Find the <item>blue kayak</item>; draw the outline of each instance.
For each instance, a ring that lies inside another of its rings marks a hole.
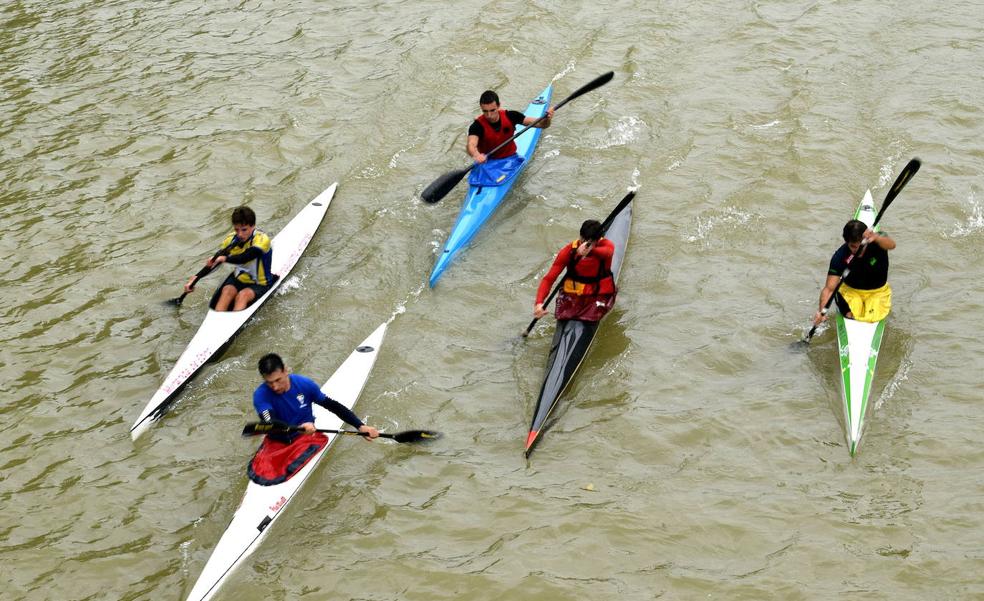
[[[436,262],[429,279],[429,286],[434,287],[457,253],[468,244],[502,202],[532,156],[542,131],[539,127],[516,138],[517,154],[503,159],[489,161],[474,168],[469,179],[469,189],[458,218]],[[546,114],[552,95],[552,84],[532,101],[524,112],[527,117],[540,117]],[[522,131],[524,126],[517,126],[517,132]]]

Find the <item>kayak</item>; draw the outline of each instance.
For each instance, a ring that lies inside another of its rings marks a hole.
[[[575,320],[558,321],[547,363],[546,372],[536,405],[532,421],[526,441],[525,454],[529,456],[549,416],[579,368],[589,349],[601,322],[587,322]],[[617,216],[605,235],[615,246],[611,269],[617,283],[628,241],[631,221],[632,204],[630,203]]]
[[[845,318],[837,311],[835,318],[839,352],[840,379],[844,410],[846,438],[851,456],[854,456],[859,446],[880,347],[883,339],[885,320],[874,322],[864,322]],[[868,189],[853,217],[871,227],[876,215],[873,198]]]
[[[227,344],[282,284],[312,239],[323,219],[337,187],[336,182],[305,206],[272,240],[273,253],[271,271],[275,278],[269,290],[244,310],[220,312],[210,309],[195,335],[170,372],[148,403],[130,430],[132,439],[136,440],[164,415],[184,386],[193,378],[209,359]]]
[[[295,496],[339,435],[329,434],[328,444],[317,452],[306,464],[291,477],[282,483],[264,486],[249,480],[244,497],[231,522],[217,544],[187,599],[191,601],[205,601],[211,598],[229,576],[258,546],[269,531],[270,527],[283,513],[285,508]],[[388,325],[384,323],[359,345],[334,373],[321,389],[325,394],[351,409],[361,393],[375,362]],[[315,416],[315,426],[320,429],[338,429],[345,424],[335,414],[316,404],[312,406]]]
[[[458,218],[434,266],[429,279],[429,287],[434,287],[457,253],[467,245],[499,206],[531,158],[542,132],[541,128],[534,128],[531,132],[518,136],[515,140],[518,157],[522,158],[522,163],[505,178],[490,185],[470,185]],[[524,112],[524,116],[538,118],[546,115],[552,95],[552,84],[530,103]],[[521,125],[516,126],[517,133],[526,129]]]

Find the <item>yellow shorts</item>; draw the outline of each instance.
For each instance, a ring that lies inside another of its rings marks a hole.
[[[865,322],[877,322],[886,318],[890,312],[892,292],[890,287],[887,283],[880,288],[868,290],[858,290],[844,284],[840,287],[839,292],[847,303],[855,320]]]

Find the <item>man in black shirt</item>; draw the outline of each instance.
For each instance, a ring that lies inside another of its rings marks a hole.
[[[517,125],[529,126],[537,121],[538,117],[528,117],[517,111],[500,109],[499,96],[493,91],[487,90],[480,96],[480,106],[482,114],[475,119],[469,127],[466,150],[476,163],[485,163],[489,158],[500,159],[509,157],[517,152],[516,142],[508,142],[491,157],[486,155],[513,136]],[[549,128],[554,109],[550,107],[547,112],[546,118],[536,124],[537,128]]]
[[[879,321],[886,317],[891,307],[891,289],[887,282],[889,264],[888,251],[896,247],[895,241],[885,234],[874,232],[859,220],[851,220],[844,226],[843,235],[845,242],[832,256],[824,288],[820,292],[819,309],[814,318],[814,323],[818,324],[827,318],[821,313],[836,288],[842,273],[849,266],[850,272],[837,292],[834,301],[842,315],[846,318],[872,322]],[[858,254],[851,259],[853,252]]]

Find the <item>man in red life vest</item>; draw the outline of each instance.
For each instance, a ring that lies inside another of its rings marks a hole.
[[[513,140],[490,157],[486,154],[513,136],[517,125],[530,126],[536,121],[537,117],[527,117],[521,112],[501,109],[498,95],[494,91],[488,90],[480,96],[480,106],[482,114],[473,121],[468,131],[466,151],[477,164],[484,164],[489,158],[502,159],[516,154],[517,148]],[[548,128],[554,111],[551,106],[547,111],[546,118],[537,124],[536,128]]]
[[[567,269],[562,288],[558,296],[556,306],[556,319],[561,320],[576,319],[582,321],[597,322],[613,307],[617,290],[611,269],[615,246],[611,241],[603,237],[601,223],[595,220],[587,220],[581,226],[580,237],[560,250],[551,267],[539,285],[533,312],[534,316],[539,319],[547,313],[542,304],[562,270]]]

